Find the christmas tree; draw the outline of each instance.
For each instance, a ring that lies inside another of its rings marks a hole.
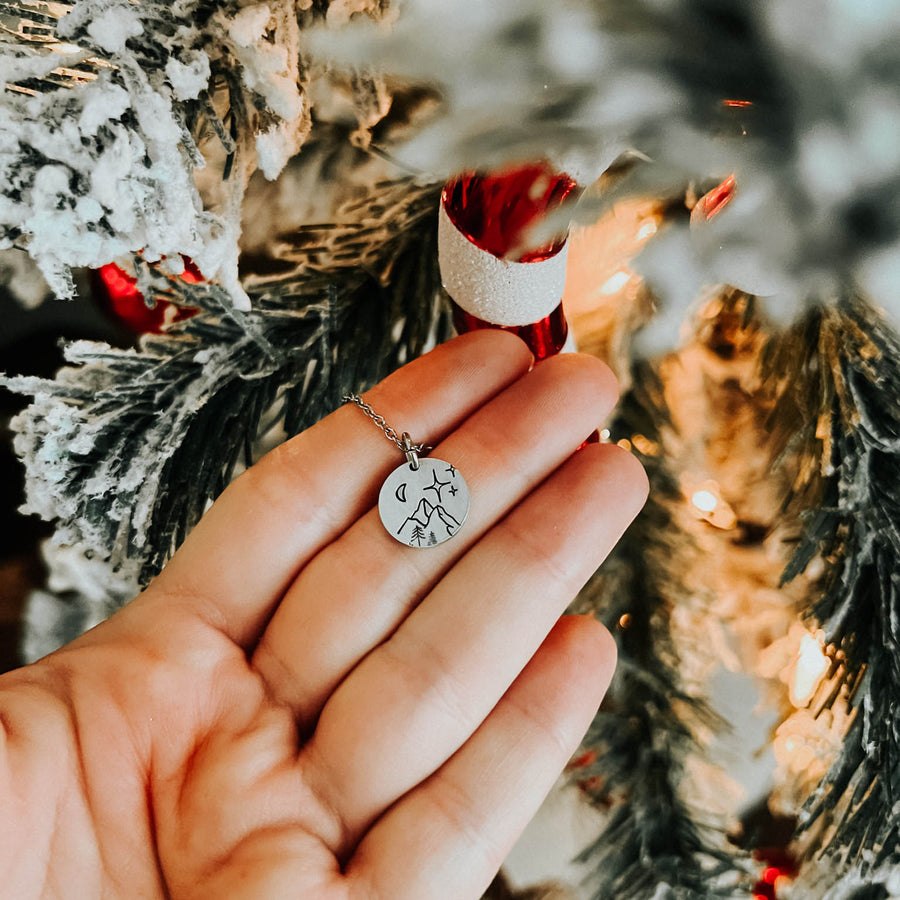
[[[604,435],[637,453],[652,480],[649,505],[574,605],[601,618],[618,638],[620,661],[615,683],[567,777],[584,803],[596,810],[596,834],[584,834],[580,883],[552,890],[595,898],[785,897],[837,900],[900,897],[900,841],[894,808],[900,785],[900,599],[900,347],[896,285],[900,277],[899,8],[889,2],[583,0],[567,3],[400,0],[176,0],[21,0],[0,5],[0,263],[6,291],[31,306],[47,295],[88,298],[140,334],[128,346],[75,341],[55,379],[7,375],[5,386],[32,399],[13,424],[27,479],[26,511],[54,523],[44,550],[50,578],[29,600],[24,651],[29,660],[50,651],[126,603],[155,575],[226,483],[260,455],[453,333],[453,312],[437,256],[442,187],[461,173],[510,172],[536,163],[568,174],[586,190],[522,237],[537,248],[571,227],[564,308],[580,349],[605,357],[624,384],[623,399]],[[491,897],[537,896],[500,875]],[[419,544],[434,543],[433,533],[417,525]]]

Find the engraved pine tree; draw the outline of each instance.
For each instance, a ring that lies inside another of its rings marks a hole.
[[[410,538],[410,542],[415,541],[417,546],[421,546],[422,542],[425,537],[425,531],[421,526],[417,524],[414,528],[412,532]]]

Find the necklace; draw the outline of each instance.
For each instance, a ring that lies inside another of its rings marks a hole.
[[[421,444],[414,444],[406,431],[399,435],[359,394],[348,394],[341,399],[359,407],[404,454],[407,460],[389,474],[380,490],[378,506],[381,519],[386,530],[397,540],[409,546],[418,548],[435,546],[449,539],[462,527],[469,510],[469,493],[464,478],[453,465],[443,460],[422,456],[434,448]]]

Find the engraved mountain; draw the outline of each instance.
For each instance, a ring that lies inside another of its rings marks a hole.
[[[435,517],[442,523],[447,530],[447,534],[450,535],[460,528],[460,523],[440,505],[431,504],[427,499],[422,498],[415,510],[404,522],[396,533],[407,543],[421,545],[426,539],[431,528],[433,528],[432,522]]]

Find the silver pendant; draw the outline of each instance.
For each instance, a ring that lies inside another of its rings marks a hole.
[[[413,461],[403,463],[388,476],[381,489],[379,497],[379,512],[385,528],[398,541],[412,547],[436,546],[452,537],[464,523],[469,511],[469,492],[464,479],[450,463],[438,459],[414,457]]]

